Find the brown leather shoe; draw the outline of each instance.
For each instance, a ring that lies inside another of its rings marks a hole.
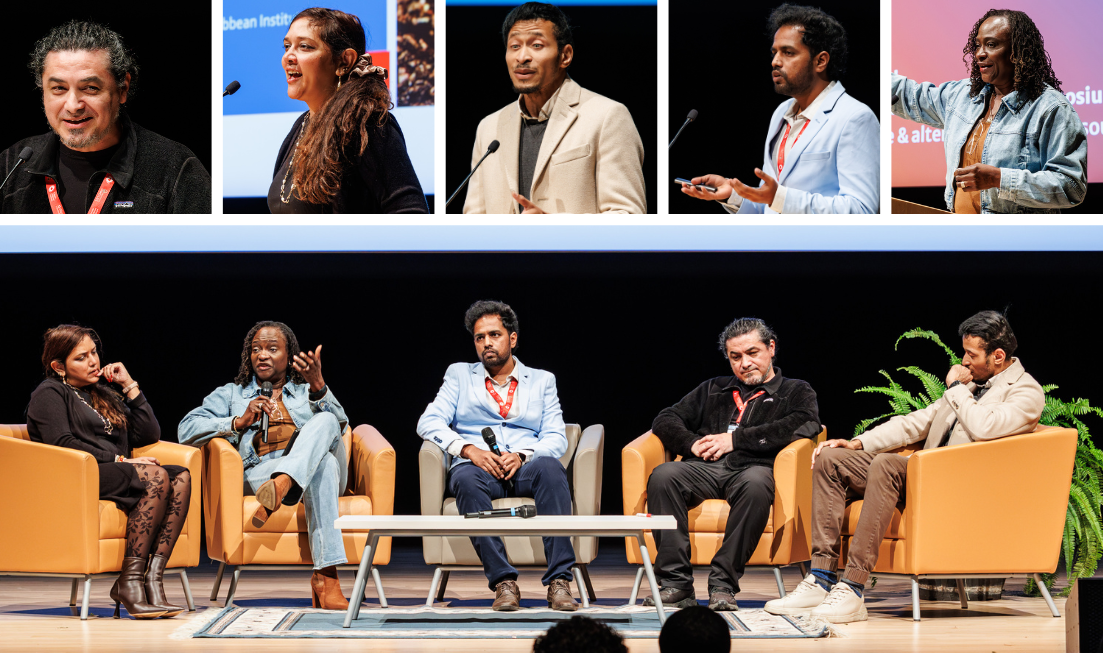
[[[561,611],[574,611],[578,609],[578,606],[573,599],[571,594],[569,581],[562,579],[553,579],[549,585],[547,597],[549,607],[554,610]]]
[[[145,579],[145,587],[148,604],[167,611],[161,617],[166,618],[175,617],[184,611],[184,607],[175,605],[168,602],[163,585],[163,577],[168,558],[155,554],[150,557]]]
[[[498,583],[495,588],[496,597],[491,609],[497,611],[517,611],[520,607],[520,592],[517,583],[513,580],[505,580]]]
[[[347,610],[350,604],[343,595],[336,572],[336,566],[331,566],[325,568],[314,570],[311,580],[312,600],[312,607],[330,610]]]
[[[288,493],[292,487],[294,482],[288,474],[281,474],[265,482],[258,490],[256,496],[258,502],[270,513],[277,511]],[[254,520],[260,515],[254,514]],[[267,519],[266,515],[263,519]]]

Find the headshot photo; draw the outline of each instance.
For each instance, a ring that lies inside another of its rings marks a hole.
[[[571,0],[557,4],[534,2],[512,5],[496,0],[459,0],[448,3],[449,32],[464,36],[452,40],[448,46],[451,62],[466,73],[452,74],[449,92],[455,99],[448,108],[447,163],[448,212],[480,214],[601,213],[655,213],[656,67],[642,64],[657,48],[657,7],[654,0],[643,0],[629,4]],[[626,55],[618,39],[608,39],[609,31],[623,32],[646,53],[632,65],[616,64]]]
[[[10,19],[20,27],[8,40],[14,79],[7,92],[0,164],[6,179],[0,192],[0,211],[10,214],[70,213],[135,215],[172,213],[209,214],[211,210],[211,130],[209,105],[210,68],[209,3],[191,4],[174,12],[174,20],[166,24],[153,6],[122,2],[73,10],[44,11],[26,4],[11,11]],[[179,51],[164,48],[164,43],[186,38],[189,44],[186,65]],[[150,31],[151,22],[160,26]]]
[[[935,0],[920,7],[894,2],[892,53],[892,188],[894,213],[1100,213],[1103,202],[1098,186],[1103,180],[1103,171],[1088,171],[1087,158],[1091,143],[1103,143],[1103,88],[1092,88],[1096,75],[1091,63],[1103,54],[1096,30],[1103,13],[1098,4],[1084,0],[1059,0],[1043,5],[1018,2],[1005,9],[992,9],[990,4],[973,0],[958,2]],[[932,11],[943,17],[938,27],[916,29]]]
[[[433,2],[414,0],[354,0],[329,9],[285,1],[227,0],[223,5],[223,118],[225,171],[223,209],[225,213],[347,213],[358,214],[427,213],[432,211],[435,83]]]
[[[674,183],[669,208],[672,214],[695,213],[875,214],[880,211],[879,62],[879,3],[866,0],[859,2],[825,2],[810,6],[791,4],[742,6],[738,28],[730,21],[703,21],[692,12],[670,12],[671,75],[668,130],[671,140],[669,178],[662,183]]]

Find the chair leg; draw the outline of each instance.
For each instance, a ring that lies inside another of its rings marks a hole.
[[[784,598],[786,596],[786,592],[784,586],[780,567],[772,567],[780,598]]]
[[[195,610],[193,598],[191,593],[189,580],[185,569],[180,569],[180,577],[189,612],[194,612]]]
[[[802,579],[806,577],[810,574],[810,563],[800,562],[798,564],[798,568],[801,574]]]
[[[70,607],[74,607],[76,604],[77,593],[79,578],[73,578],[72,580],[70,602]]]
[[[371,571],[377,592],[378,599],[382,608],[387,608],[388,606],[380,576],[377,566],[372,566]]]
[[[441,581],[443,572],[441,567],[437,566],[434,570],[434,574],[430,586],[426,601],[426,607],[433,607],[434,598],[438,585]]]
[[[635,605],[640,587],[641,587],[642,579],[644,572],[642,565],[637,568],[637,570],[633,586],[628,602],[628,605]]]
[[[84,580],[83,594],[80,620],[87,620],[88,616],[91,590],[91,575],[85,575]]]
[[[1033,576],[1038,587],[1054,617],[1059,617],[1061,616],[1052,598],[1048,589],[1043,581],[1040,574],[1036,573]]]
[[[220,562],[210,597],[209,601],[216,601],[218,597],[218,594],[223,577],[224,571],[226,567],[226,562]]]
[[[959,594],[961,609],[968,609],[968,604],[967,593],[964,581],[961,577],[954,580],[956,580],[957,589]]]
[[[242,567],[238,566],[234,569],[225,603],[225,607],[231,606],[236,593],[237,586],[239,581],[241,570]]]
[[[581,572],[581,575],[585,583],[585,586],[589,597],[589,601],[596,601],[597,597],[590,578],[587,565],[583,563],[576,563]]]
[[[450,576],[450,571],[443,570],[441,576],[439,585],[436,594],[436,601],[441,602],[445,600],[445,592]]]
[[[918,580],[913,576],[911,579],[912,601],[913,621],[920,622],[919,589]]]

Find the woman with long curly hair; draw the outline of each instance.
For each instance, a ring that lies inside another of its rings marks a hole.
[[[268,208],[274,213],[428,213],[426,201],[406,149],[403,133],[390,110],[392,105],[387,84],[388,70],[374,64],[366,49],[366,36],[358,17],[334,9],[310,8],[297,13],[284,38],[282,64],[286,77],[288,97],[306,102],[309,110],[296,120],[280,148],[268,197]]]
[[[33,393],[27,411],[27,425],[32,441],[85,451],[98,461],[100,499],[112,501],[128,514],[124,558],[120,575],[109,595],[116,601],[115,618],[119,617],[120,604],[136,619],[177,616],[185,608],[168,603],[163,586],[163,572],[187,517],[191,493],[190,472],[183,466],[161,465],[152,457],[131,457],[131,449],[159,442],[160,426],[147,399],[122,362],[100,366],[101,345],[98,335],[90,328],[63,324],[45,332],[42,362],[46,376]]]
[[[185,415],[178,428],[180,443],[198,446],[219,436],[236,445],[243,461],[244,477],[260,503],[250,520],[260,528],[281,505],[292,506],[304,502],[314,573],[310,581],[313,607],[344,610],[348,608],[337,578],[336,565],[347,563],[342,534],[332,526],[338,517],[338,499],[347,485],[347,457],[341,436],[348,422],[344,410],[323,379],[321,368],[321,346],[301,352],[297,337],[285,323],[266,321],[255,324],[244,339],[240,370],[233,382],[220,387],[205,398],[202,405]],[[267,431],[262,430],[262,415],[268,415]],[[270,388],[270,397],[261,392]]]
[[[893,75],[894,115],[945,130],[944,137],[947,168],[945,199],[948,209],[956,213],[1051,213],[1080,204],[1086,195],[1086,133],[1080,118],[1062,93],[1039,30],[1026,13],[1010,10],[990,10],[975,23],[962,52],[970,78],[938,84],[918,83],[899,75]]]

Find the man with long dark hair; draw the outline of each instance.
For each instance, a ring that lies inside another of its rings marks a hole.
[[[892,78],[893,114],[946,131],[942,137],[947,167],[945,197],[947,209],[956,213],[1050,213],[1082,203],[1086,193],[1086,133],[1078,114],[1062,93],[1041,34],[1029,16],[1021,11],[991,9],[974,24],[962,52],[970,78],[940,84],[918,83],[895,73]]]
[[[33,152],[4,186],[0,206],[5,213],[211,213],[210,176],[189,148],[132,123],[124,107],[134,94],[138,76],[138,65],[118,34],[100,24],[72,21],[55,28],[36,44],[29,63],[37,87],[42,91],[44,113],[52,132],[22,140],[0,154],[0,175],[11,170],[26,147]]]
[[[769,16],[769,33],[772,38],[772,76],[775,92],[793,98],[780,104],[772,116],[766,140],[763,168],[753,172],[761,181],[755,186],[714,174],[697,177],[682,186],[682,192],[698,199],[718,200],[729,213],[864,214],[879,212],[879,127],[876,115],[864,104],[849,96],[840,81],[846,69],[848,50],[846,31],[838,20],[817,8],[783,3]]]

